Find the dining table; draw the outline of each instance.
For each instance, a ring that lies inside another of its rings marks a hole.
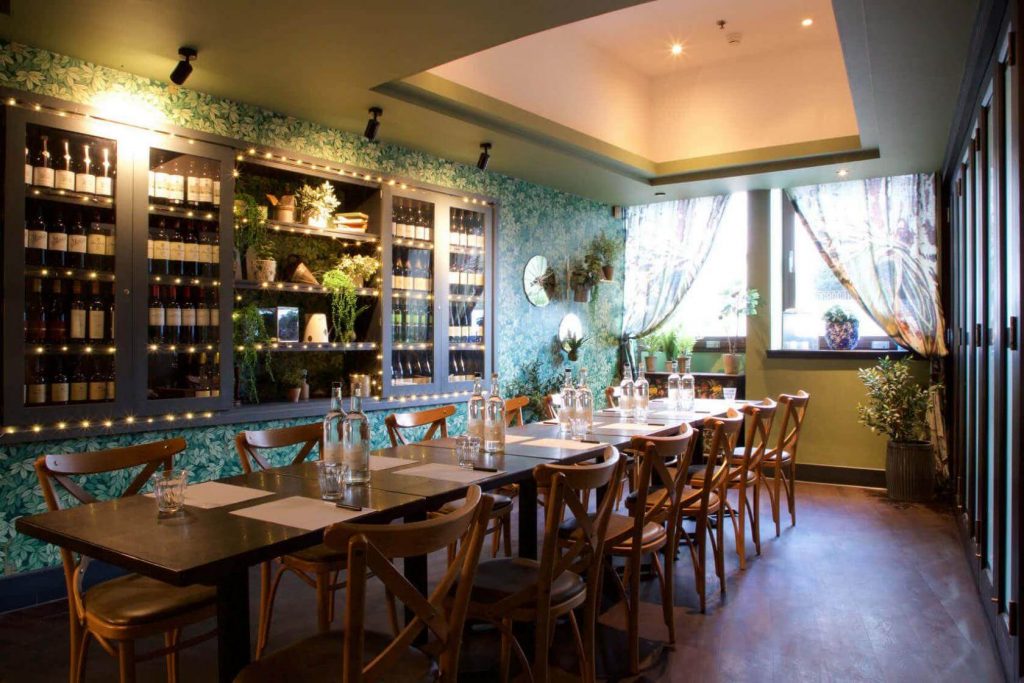
[[[334,522],[352,519],[370,523],[417,522],[445,503],[465,496],[470,484],[489,490],[512,484],[519,484],[519,555],[535,559],[537,552],[537,492],[532,469],[544,462],[570,464],[599,458],[608,446],[623,447],[637,434],[657,436],[674,434],[684,422],[698,426],[709,416],[724,413],[730,404],[724,401],[698,403],[695,412],[670,414],[654,401],[646,424],[633,423],[620,413],[595,411],[593,428],[582,441],[573,441],[560,433],[558,423],[539,422],[508,428],[503,453],[477,455],[476,469],[459,467],[453,438],[444,438],[375,450],[371,455],[371,479],[368,485],[344,487],[344,509],[321,500],[316,463],[311,461],[223,478],[214,483],[249,491],[242,500],[236,495],[221,499],[209,483],[189,484],[183,509],[169,517],[158,514],[156,502],[151,495],[134,495],[18,518],[17,531],[88,557],[177,586],[197,584],[216,586],[218,629],[218,676],[220,681],[231,681],[251,659],[248,568],[322,542],[324,528]],[[428,582],[426,556],[405,559],[404,572],[409,582],[425,593]]]

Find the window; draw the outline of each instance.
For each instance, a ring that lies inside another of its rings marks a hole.
[[[720,320],[719,315],[724,305],[725,293],[732,289],[745,289],[747,281],[747,232],[748,228],[747,193],[741,192],[731,195],[707,259],[690,288],[667,323],[667,328],[681,330],[685,336],[699,338],[706,342],[708,338],[722,338],[731,336],[746,337],[746,317],[740,317],[738,327],[735,319]]]
[[[772,348],[787,350],[831,350],[825,340],[825,312],[836,305],[859,320],[859,340],[854,350],[902,350],[866,312],[834,275],[796,214],[791,202],[780,190],[772,190],[773,270],[772,286],[775,292],[781,291],[782,297],[773,297],[772,326]]]

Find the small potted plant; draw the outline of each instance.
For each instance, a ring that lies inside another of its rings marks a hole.
[[[574,362],[579,359],[579,352],[581,348],[590,338],[586,336],[582,337],[577,337],[574,333],[570,333],[561,343],[562,350],[567,353],[568,360]]]
[[[367,310],[368,306],[359,306],[357,288],[347,273],[338,266],[324,273],[321,281],[323,285],[331,294],[331,319],[337,340],[344,343],[354,341],[356,337],[355,330],[355,322],[360,313]]]
[[[622,248],[622,243],[601,232],[591,243],[590,248],[590,253],[598,264],[601,272],[602,281],[611,281],[614,276],[614,267],[615,261]]]
[[[347,255],[342,258],[338,265],[338,269],[345,273],[353,283],[356,288],[362,288],[377,272],[380,268],[380,261],[370,256],[358,255],[353,256]]]
[[[599,279],[598,272],[598,267],[589,254],[584,260],[574,264],[570,272],[570,285],[573,289],[575,302],[586,303],[590,301],[592,288],[596,285]]]
[[[302,369],[289,367],[281,372],[281,384],[285,387],[287,400],[291,402],[299,402],[301,398],[303,382],[304,380]]]
[[[680,339],[678,333],[673,330],[668,330],[662,334],[662,347],[665,357],[665,361],[663,366],[666,372],[670,372],[670,363],[676,361],[678,356],[680,346],[679,345]],[[678,365],[678,369],[682,371],[683,367]]]
[[[664,339],[663,335],[657,334],[651,334],[641,339],[641,349],[644,353],[645,370],[652,373],[657,371],[659,364],[664,365],[665,361],[664,346]]]
[[[322,228],[327,227],[334,212],[340,204],[335,194],[334,186],[326,179],[321,185],[313,186],[303,184],[296,194],[296,208],[303,220],[310,226]]]
[[[887,493],[891,499],[904,501],[922,501],[931,499],[934,491],[934,468],[932,444],[928,439],[927,411],[929,402],[928,391],[913,378],[908,360],[894,361],[887,357],[880,360],[876,366],[858,370],[858,376],[867,388],[867,403],[857,405],[859,421],[877,434],[887,436],[886,481]]]
[[[859,340],[859,319],[853,314],[848,312],[838,304],[827,310],[823,316],[825,324],[825,341],[828,348],[832,350],[850,350],[855,349]]]
[[[687,336],[679,331],[679,354],[677,360],[677,366],[681,372],[685,370],[692,359],[693,350],[696,342],[696,338]]]
[[[250,248],[250,253],[253,253],[254,257],[252,263],[249,267],[249,272],[252,273],[252,279],[257,282],[275,282],[277,271],[277,261],[275,257],[274,243],[268,238]]]
[[[755,289],[744,290],[737,287],[724,292],[725,302],[719,316],[720,321],[730,318],[734,320],[734,335],[727,338],[729,352],[723,355],[723,369],[726,374],[739,374],[739,357],[736,351],[736,342],[739,337],[739,325],[742,317],[756,315],[760,297],[759,292]]]

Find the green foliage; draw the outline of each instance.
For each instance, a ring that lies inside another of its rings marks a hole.
[[[599,233],[592,241],[589,248],[589,254],[599,266],[612,266],[623,246],[621,242],[614,239],[603,233]]]
[[[577,337],[573,334],[569,334],[566,339],[561,341],[560,346],[562,350],[566,352],[570,361],[576,361],[578,358],[578,352],[582,347],[590,338],[589,336]]]
[[[259,403],[259,397],[256,382],[261,354],[266,372],[274,379],[269,352],[265,350],[258,350],[255,345],[268,343],[270,338],[257,304],[251,303],[235,309],[232,315],[233,323],[233,340],[236,347],[236,360],[239,370],[239,379],[242,391],[250,402]]]
[[[848,322],[853,323],[859,323],[858,318],[853,314],[848,312],[838,304],[828,309],[823,316],[823,320],[827,323],[843,324]]]
[[[859,421],[875,433],[887,436],[891,441],[902,442],[922,440],[927,436],[927,424],[926,415],[929,401],[927,390],[912,377],[908,360],[894,361],[885,356],[875,367],[858,369],[858,376],[867,388],[868,403],[857,405]]]
[[[760,295],[757,289],[743,290],[737,286],[723,292],[725,303],[719,315],[720,320],[732,317],[735,321],[735,335],[728,338],[729,354],[735,353],[734,339],[739,336],[739,321],[742,316],[756,316],[760,300]]]
[[[235,224],[234,241],[236,252],[244,257],[250,247],[259,247],[269,241],[267,230],[266,213],[266,207],[261,206],[257,200],[252,195],[244,193],[236,193],[233,212]]]
[[[570,272],[570,285],[574,288],[592,288],[597,284],[600,278],[600,272],[601,264],[597,261],[593,255],[587,254],[582,261],[578,261],[574,263]]]
[[[539,359],[528,362],[521,367],[520,375],[514,379],[504,383],[502,387],[503,395],[508,397],[521,396],[527,396],[530,401],[528,405],[524,410],[524,417],[528,422],[544,418],[544,405],[546,396],[556,392],[560,389],[562,376],[558,373],[552,373],[547,376],[542,376],[542,363]]]
[[[373,257],[361,255],[345,255],[337,265],[337,269],[344,273],[351,279],[361,278],[368,283],[381,267],[378,259]]]
[[[671,329],[666,331],[662,334],[662,347],[668,360],[673,360],[678,357],[680,349],[680,341],[678,333],[674,330]]]
[[[283,370],[278,374],[280,382],[283,386],[288,388],[301,387],[307,374],[305,368],[293,367],[289,367]]]
[[[367,310],[368,306],[359,306],[357,290],[350,276],[338,266],[324,273],[322,282],[323,286],[331,292],[331,316],[335,331],[339,341],[346,342],[354,341],[356,336],[354,328],[356,319],[360,313]]]
[[[309,213],[320,216],[331,216],[340,204],[333,186],[329,181],[325,180],[322,184],[315,186],[303,184],[296,193],[296,207],[299,215],[304,217]]]
[[[650,354],[654,354],[665,350],[665,340],[663,335],[657,333],[653,333],[643,337],[639,340],[644,350]]]

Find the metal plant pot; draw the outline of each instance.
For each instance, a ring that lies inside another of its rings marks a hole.
[[[901,442],[889,441],[887,447],[886,470],[886,482],[887,494],[892,500],[912,502],[930,501],[934,495],[934,467],[932,443],[925,441]]]

